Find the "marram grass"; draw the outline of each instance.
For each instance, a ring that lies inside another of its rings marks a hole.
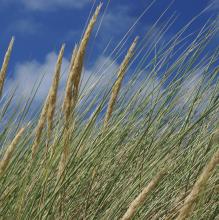
[[[12,50],[14,42],[14,37],[12,37],[12,38],[9,45],[7,50],[5,54],[4,60],[1,68],[0,75],[0,98],[1,98],[3,91],[4,84],[6,76],[6,74],[8,67],[9,62]]]
[[[63,101],[58,89],[61,73],[62,59],[64,55],[64,45],[60,50],[50,90],[43,105],[38,107],[37,113],[25,128],[25,117],[30,111],[29,102],[34,101],[35,94],[32,95],[33,99],[28,100],[23,109],[15,103],[17,98],[16,90],[11,93],[3,89],[7,75],[7,69],[13,43],[13,38],[4,59],[0,75],[1,80],[0,131],[1,154],[0,169],[0,219],[141,219],[174,219],[211,220],[219,218],[219,203],[218,188],[219,184],[218,165],[219,161],[218,156],[219,138],[218,140],[219,118],[218,48],[208,50],[208,46],[218,31],[213,20],[209,20],[203,28],[193,34],[184,36],[191,22],[164,43],[162,37],[172,23],[169,19],[155,38],[150,36],[156,28],[156,24],[137,42],[129,31],[111,54],[112,61],[108,63],[101,63],[95,74],[101,76],[88,88],[81,88],[85,58],[88,54],[87,46],[100,12],[101,4],[96,10],[90,20],[80,42],[76,46],[72,54]],[[110,69],[114,62],[120,67],[114,71]],[[116,79],[107,75],[110,70]],[[105,78],[107,84],[102,83]]]
[[[21,128],[19,132],[16,135],[9,146],[8,146],[4,155],[2,159],[1,158],[0,167],[0,176],[2,176],[5,170],[6,170],[9,163],[11,159],[12,155],[15,150],[16,146],[18,142],[21,137],[22,133],[24,132],[24,128]]]

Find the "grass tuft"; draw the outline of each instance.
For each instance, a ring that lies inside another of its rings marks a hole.
[[[219,87],[218,72],[219,50],[210,46],[218,32],[217,21],[210,18],[201,29],[188,33],[189,26],[200,17],[198,15],[177,33],[164,37],[173,23],[174,16],[165,22],[162,15],[140,40],[136,39],[129,45],[134,29],[140,18],[133,25],[114,49],[108,44],[101,55],[109,57],[98,64],[84,85],[83,70],[86,65],[85,58],[94,57],[87,48],[99,16],[102,5],[101,3],[90,18],[80,41],[74,48],[69,65],[69,70],[63,98],[59,87],[65,47],[64,43],[59,52],[50,89],[42,106],[34,102],[41,82],[34,87],[28,99],[21,98],[18,103],[16,87],[11,89],[1,100],[0,113],[0,219],[119,219],[178,220],[185,219],[200,220],[217,219],[219,211],[218,183],[219,143],[218,117],[219,99]],[[12,38],[0,72],[0,91],[2,96],[3,88],[14,39]],[[26,124],[26,118],[32,115],[28,128],[17,130]],[[93,42],[98,38],[99,26]],[[99,25],[104,22],[104,14]],[[125,58],[121,56],[127,51]]]

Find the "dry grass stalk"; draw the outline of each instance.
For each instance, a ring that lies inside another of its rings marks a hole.
[[[35,136],[32,148],[32,160],[35,157],[37,150],[39,146],[42,134],[43,129],[45,125],[47,116],[48,107],[49,105],[48,106],[49,95],[48,95],[45,102],[42,110],[40,116],[38,123],[35,130]]]
[[[70,111],[70,107],[71,107],[70,105],[72,98],[73,85],[73,81],[74,79],[72,78],[72,74],[73,74],[72,70],[75,60],[78,48],[76,44],[75,46],[72,54],[70,65],[68,77],[65,93],[64,101],[63,102],[63,106],[62,108],[65,115],[68,115],[68,111]]]
[[[60,176],[65,168],[65,167],[67,160],[69,150],[68,147],[70,129],[69,127],[71,112],[72,110],[73,112],[78,99],[79,90],[79,86],[80,82],[84,59],[86,48],[88,42],[95,23],[96,23],[97,18],[99,13],[102,6],[102,2],[96,9],[94,13],[94,14],[90,20],[86,30],[81,41],[78,49],[75,48],[75,49],[72,56],[71,67],[66,88],[63,107],[64,105],[64,116],[65,120],[64,129],[64,144],[60,162],[59,167],[58,177],[61,177]],[[73,91],[73,97],[72,94],[72,89]]]
[[[201,174],[198,179],[195,183],[190,194],[187,196],[178,216],[176,219],[177,220],[183,220],[189,217],[192,211],[192,208],[198,197],[200,193],[203,189],[212,173],[216,166],[219,162],[219,149],[218,149],[209,162],[204,168]]]
[[[86,53],[86,47],[92,31],[95,23],[96,23],[97,18],[101,8],[102,4],[100,4],[97,8],[89,23],[87,28],[81,41],[75,60],[72,70],[73,88],[73,96],[71,101],[71,105],[73,109],[75,108],[78,98],[79,91],[79,87],[81,76],[83,66],[85,51]]]
[[[128,209],[121,219],[122,220],[131,220],[135,214],[137,210],[144,202],[149,193],[154,189],[162,178],[163,178],[165,174],[166,176],[166,172],[167,171],[163,170],[143,189],[143,190],[131,203]]]
[[[76,56],[78,47],[78,45],[76,44],[73,50],[70,63],[69,70],[69,74],[73,68]],[[69,75],[70,77],[70,74]],[[73,85],[72,86],[73,88]]]
[[[21,128],[14,138],[11,143],[7,148],[5,153],[1,161],[0,162],[0,177],[3,174],[7,167],[11,159],[11,158],[16,146],[17,145],[19,140],[25,129],[23,128]]]
[[[119,69],[118,73],[118,77],[112,89],[112,93],[110,98],[107,110],[104,121],[104,128],[106,128],[111,117],[116,100],[121,87],[122,81],[126,72],[130,61],[133,56],[135,47],[136,47],[137,42],[138,38],[137,36],[134,41],[128,51]]]
[[[79,87],[81,76],[83,66],[84,58],[86,50],[87,45],[91,34],[94,26],[95,24],[101,8],[102,6],[102,2],[96,9],[94,13],[94,14],[90,20],[88,25],[86,29],[82,39],[80,43],[73,67],[72,69],[73,75],[74,88],[74,92],[76,92],[73,97],[73,101],[75,99],[77,102]]]
[[[9,44],[8,48],[4,57],[4,60],[1,68],[0,75],[0,98],[2,95],[4,85],[5,77],[6,79],[6,74],[8,66],[8,65],[10,58],[14,42],[14,38],[13,36]]]
[[[211,144],[218,144],[219,142],[219,128],[217,128],[213,134],[212,137],[210,145]]]
[[[62,61],[63,56],[65,47],[65,45],[62,45],[61,50],[60,50],[56,65],[55,72],[51,88],[49,93],[48,108],[47,117],[48,125],[48,129],[47,133],[48,135],[47,139],[49,143],[50,139],[52,131],[53,123],[53,119],[55,111],[57,95],[59,80],[60,80],[60,76]]]
[[[64,51],[64,46],[62,46],[57,63],[57,67],[56,71],[52,85],[45,102],[42,110],[40,116],[38,123],[35,130],[35,137],[34,142],[32,148],[32,159],[35,157],[37,150],[39,146],[42,134],[43,129],[46,123],[47,118],[48,120],[49,124],[50,122],[51,129],[50,126],[48,130],[51,130],[52,126],[52,121],[50,121],[53,117],[54,112],[55,108],[55,103],[57,90],[58,86],[60,70],[58,69],[61,68],[61,64]],[[49,110],[50,107],[50,113],[48,112]],[[52,99],[51,97],[52,95]],[[54,105],[54,109],[53,107]]]
[[[68,159],[69,152],[69,148],[68,144],[69,145],[70,129],[66,129],[64,133],[64,136],[63,149],[59,165],[58,172],[58,180],[62,174],[64,170]]]

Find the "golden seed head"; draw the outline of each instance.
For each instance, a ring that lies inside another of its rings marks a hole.
[[[121,219],[122,220],[131,220],[135,214],[137,210],[144,202],[149,193],[156,187],[159,182],[167,173],[165,170],[163,170],[153,179],[149,183],[143,190],[131,203],[128,209]]]
[[[9,44],[8,48],[4,57],[4,60],[1,68],[0,75],[0,98],[2,95],[3,89],[6,76],[6,74],[10,58],[14,42],[14,38],[13,36]]]
[[[48,130],[48,142],[49,140],[51,135],[53,124],[53,119],[55,111],[57,95],[59,81],[60,79],[61,68],[62,62],[65,46],[64,44],[63,44],[59,53],[56,65],[53,81],[51,87],[49,94],[48,112],[47,112]]]
[[[74,108],[77,102],[78,98],[79,91],[79,87],[81,76],[83,66],[85,51],[86,53],[86,47],[88,42],[95,23],[96,23],[97,18],[101,8],[102,4],[100,4],[96,9],[94,14],[90,20],[88,25],[83,36],[79,46],[78,49],[76,47],[73,53],[72,60],[70,68],[70,71],[67,84],[66,86],[66,90],[64,100],[63,108],[64,112],[65,122],[68,123],[70,115],[71,115],[71,111],[75,111],[70,107]],[[72,93],[73,91],[73,95],[72,97]]]
[[[70,122],[71,112],[74,112],[74,109],[76,105],[78,99],[79,89],[80,80],[83,66],[85,51],[86,53],[86,47],[88,42],[95,23],[96,23],[97,18],[101,8],[102,4],[100,4],[96,9],[94,14],[90,20],[82,39],[78,48],[76,46],[75,48],[72,57],[70,66],[70,70],[66,87],[65,95],[63,105],[64,116],[65,120],[64,125],[64,132],[63,151],[61,157],[61,158],[59,165],[59,169],[58,176],[59,178],[65,168],[67,161],[69,149],[69,134],[71,129],[69,127]],[[72,93],[73,91],[73,95],[72,97]]]
[[[13,153],[15,150],[17,144],[25,129],[26,128],[21,128],[14,138],[11,143],[7,148],[5,153],[1,161],[0,162],[0,177],[3,174],[7,167],[12,157]]]
[[[47,116],[48,106],[49,106],[48,104],[49,96],[47,96],[47,97],[42,110],[40,116],[39,120],[35,129],[35,136],[32,148],[32,159],[34,158],[39,147],[40,142],[42,134],[43,129],[45,125]]]
[[[65,115],[69,115],[68,114],[67,110],[68,111],[70,107],[69,107],[71,102],[72,96],[73,84],[74,78],[72,78],[72,69],[74,65],[75,60],[78,49],[77,45],[75,45],[72,55],[70,65],[68,77],[66,87],[65,94],[64,98],[63,105],[62,109],[65,114]]]
[[[218,149],[209,162],[204,168],[201,174],[198,178],[193,187],[190,193],[186,198],[177,218],[175,219],[178,220],[183,220],[187,219],[190,215],[192,211],[192,209],[199,195],[202,191],[207,182],[216,166],[219,162],[219,149]]]
[[[87,45],[92,31],[95,24],[101,8],[102,6],[102,2],[96,9],[93,16],[92,17],[89,22],[79,46],[78,51],[76,55],[75,61],[72,70],[72,77],[75,90],[74,90],[76,94],[74,94],[74,99],[77,100],[77,99],[81,75],[83,65],[84,57],[86,50]]]
[[[118,77],[112,89],[112,91],[108,106],[104,121],[104,128],[106,128],[111,117],[115,103],[121,87],[122,81],[126,72],[131,59],[133,57],[134,51],[135,48],[138,40],[138,37],[136,37],[129,49],[121,65],[120,66],[118,73]]]
[[[219,144],[219,127],[213,134],[212,139],[212,143],[215,144]]]

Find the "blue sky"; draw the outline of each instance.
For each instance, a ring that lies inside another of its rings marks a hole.
[[[93,4],[97,5],[99,1],[89,0],[0,0],[0,25],[1,29],[0,46],[0,58],[2,60],[9,41],[11,36],[15,36],[15,43],[11,59],[9,70],[10,78],[14,80],[8,85],[13,85],[20,83],[22,88],[20,92],[26,93],[32,86],[40,72],[53,72],[54,66],[59,48],[63,42],[66,43],[65,57],[63,63],[63,68],[67,68],[72,49],[79,40],[82,33]],[[100,55],[110,40],[109,52],[120,40],[136,20],[152,1],[150,0],[111,0],[110,2],[103,0],[104,6],[92,38],[89,45],[89,55],[86,60],[87,72],[91,73],[95,66],[103,60],[111,59],[106,55]],[[219,10],[219,0],[175,0],[171,5],[172,0],[157,0],[147,13],[141,18],[131,34],[131,37],[137,35],[142,36],[152,25],[159,17],[162,12],[171,4],[168,10],[161,20],[165,21],[173,15],[177,18],[165,37],[170,37],[179,30],[189,21],[211,3],[213,4],[190,28],[190,30],[195,30],[201,27],[207,20],[211,16],[216,16]],[[44,96],[49,86],[51,75],[49,75],[42,87],[42,95],[39,91],[39,97]],[[98,34],[96,35],[101,20],[102,22]],[[116,62],[112,68],[116,68],[118,64]],[[162,22],[159,27],[162,28]]]
[[[94,0],[10,0],[0,0],[0,7],[1,46],[1,55],[7,45],[9,40],[13,34],[16,38],[16,42],[13,54],[13,62],[21,62],[30,59],[42,60],[49,51],[57,50],[62,42],[65,42],[69,53],[75,42],[79,40]],[[104,47],[108,40],[112,38],[116,43],[150,3],[150,0],[140,0],[136,1],[130,0],[111,0],[103,22],[103,30],[100,29],[100,34],[99,39]],[[166,19],[175,12],[178,17],[171,31],[173,33],[187,23],[193,17],[210,4],[210,0],[175,0],[172,6],[164,17]],[[170,0],[162,0],[156,2],[152,8],[143,17],[136,28],[136,33],[140,29],[146,30],[147,27],[153,24],[159,16],[171,2]],[[213,14],[219,7],[216,8],[219,4],[219,0],[215,0],[215,7],[215,11],[210,11],[198,21],[197,27],[203,24],[209,14]],[[108,1],[103,1],[105,7]]]

